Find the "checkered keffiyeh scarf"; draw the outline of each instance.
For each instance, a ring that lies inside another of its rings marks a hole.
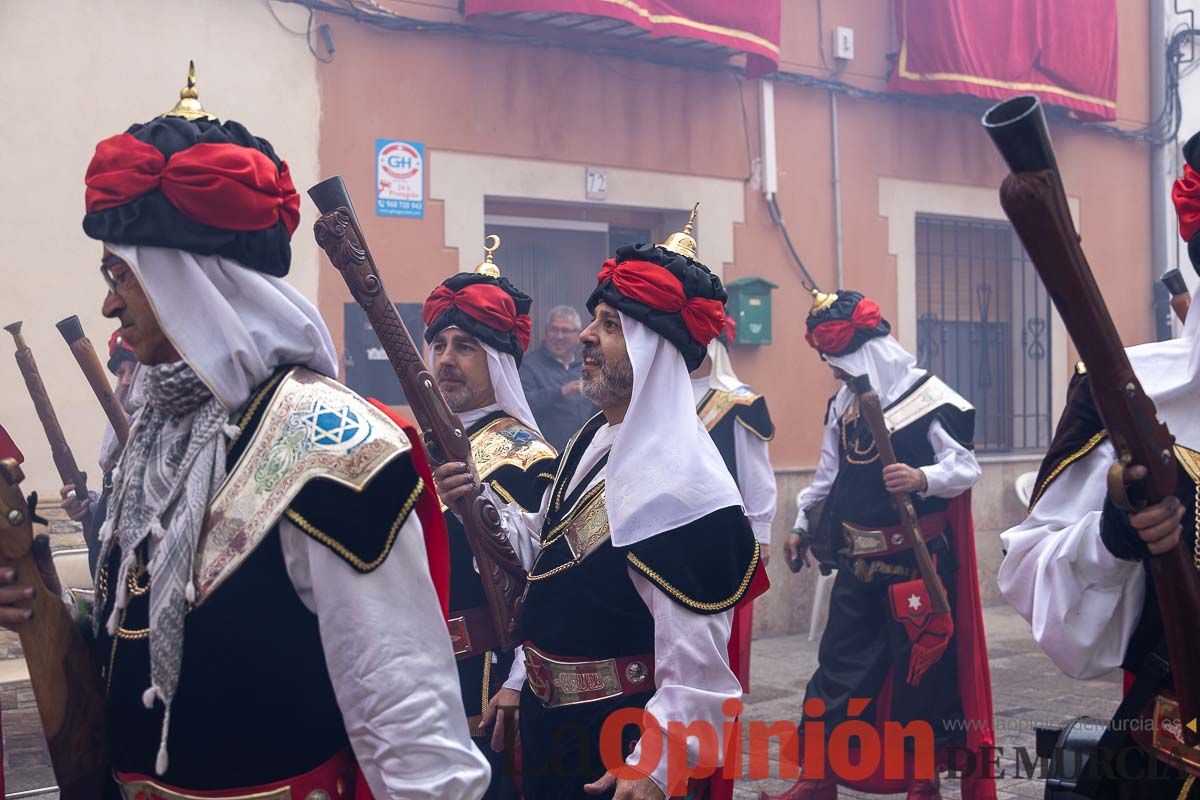
[[[149,562],[147,566],[152,588],[149,597],[151,684],[142,698],[147,708],[152,708],[156,698],[164,704],[164,720],[156,770],[161,776],[167,769],[167,738],[173,697],[178,685],[182,657],[184,622],[190,602],[194,602],[193,563],[208,504],[225,478],[226,438],[236,435],[239,429],[228,424],[228,412],[185,361],[149,367],[145,378],[145,408],[135,422],[126,447],[114,475],[109,514],[101,530],[100,569],[105,568],[114,545],[120,546],[121,560],[115,580],[116,601],[105,626],[112,636],[129,601],[128,578],[142,544],[148,540]],[[98,609],[107,598],[97,598]]]

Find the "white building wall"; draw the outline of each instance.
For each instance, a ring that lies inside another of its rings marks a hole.
[[[201,102],[218,117],[235,119],[270,141],[289,165],[303,197],[302,222],[295,239],[291,281],[315,302],[317,285],[317,249],[308,230],[316,212],[302,190],[319,178],[317,151],[320,107],[315,64],[302,36],[284,30],[263,2],[244,0],[59,0],[53,3],[0,2],[0,243],[0,326],[20,319],[75,455],[94,489],[101,483],[96,458],[106,420],[53,323],[77,313],[97,350],[103,352],[115,325],[98,314],[105,289],[98,271],[100,246],[83,235],[84,175],[97,141],[171,109],[185,80],[188,60],[195,59]],[[57,499],[59,482],[40,426],[13,359],[11,338],[0,330],[0,421],[25,453],[26,488]],[[298,6],[275,2],[274,11],[289,28],[303,33],[308,11]]]

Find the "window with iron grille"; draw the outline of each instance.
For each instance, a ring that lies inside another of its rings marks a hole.
[[[916,218],[916,293],[918,324],[918,364],[938,375],[976,407],[975,441],[977,450],[996,452],[1046,449],[1052,433],[1050,301],[1010,223],[959,217],[921,214]]]

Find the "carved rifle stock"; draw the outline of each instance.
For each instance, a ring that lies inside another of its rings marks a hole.
[[[342,276],[355,299],[364,310],[385,351],[421,430],[426,448],[434,462],[470,461],[470,441],[458,416],[452,412],[423,361],[410,334],[385,291],[375,261],[371,255],[340,175],[313,186],[308,192],[323,215],[314,225],[315,239]],[[501,521],[495,505],[484,494],[480,485],[472,495],[457,504],[456,510],[462,519],[468,543],[478,565],[492,621],[502,647],[508,649],[520,643],[518,606],[527,581],[525,570],[501,528]]]
[[[64,485],[74,486],[76,497],[86,503],[89,497],[85,474],[79,468],[71,451],[45,387],[32,352],[21,335],[22,322],[18,322],[5,326],[5,330],[12,334],[17,348],[15,357],[51,448],[53,461]],[[95,546],[97,534],[94,523],[88,515],[83,522],[83,533],[90,546]]]
[[[919,574],[929,596],[933,613],[938,614],[950,613],[950,608],[945,589],[937,575],[919,526],[918,517],[910,495],[901,496],[892,495],[892,500],[900,518],[902,527],[914,554]],[[849,386],[857,397],[860,412],[871,430],[883,467],[898,463],[878,395],[871,386],[869,375],[853,377]]]
[[[60,597],[46,588],[33,557],[31,513],[19,489],[23,474],[15,459],[0,460],[0,566],[15,568],[18,582],[34,588],[34,596],[27,606],[33,610],[33,617],[17,629],[28,668],[61,800],[95,800],[104,796],[109,779],[104,718],[104,698],[101,683],[88,648]]]
[[[122,446],[126,445],[129,434],[129,424],[127,416],[117,401],[103,367],[90,340],[85,335],[78,316],[73,315],[56,324],[90,386]]]
[[[1001,205],[1018,234],[1087,368],[1093,397],[1118,458],[1108,474],[1109,496],[1130,510],[1159,502],[1174,493],[1179,472],[1173,449],[1174,438],[1157,416],[1156,409],[1134,372],[1081,247],[1070,212],[1038,98],[1028,94],[996,105],[985,114],[983,123],[1011,170],[1000,190]],[[1174,682],[1184,722],[1200,715],[1200,638],[1196,634],[1200,611],[1200,572],[1191,564],[1182,544],[1172,551],[1148,560],[1162,615]],[[1143,481],[1126,486],[1123,477],[1126,465],[1143,465],[1149,474]],[[1185,726],[1183,734],[1189,744],[1197,744],[1197,734]]]

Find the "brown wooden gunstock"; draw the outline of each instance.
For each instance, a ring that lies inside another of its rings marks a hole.
[[[104,697],[101,682],[87,645],[61,599],[46,587],[33,557],[31,516],[19,485],[24,475],[15,460],[0,460],[0,566],[15,568],[18,583],[34,588],[34,598],[23,606],[33,609],[32,619],[16,628],[27,664],[61,800],[95,800],[104,796],[109,776],[104,719]]]
[[[55,325],[63,336],[99,403],[122,446],[126,445],[129,435],[129,421],[115,396],[105,371],[91,342],[84,334],[79,318],[73,315],[59,322]]]
[[[1173,436],[1157,416],[1156,410],[1133,370],[1085,256],[1073,224],[1039,101],[1034,96],[1022,96],[996,105],[984,115],[983,123],[1012,170],[1000,189],[1001,204],[1019,236],[1086,366],[1093,396],[1118,459],[1110,472],[1109,492],[1114,501],[1132,510],[1161,501],[1174,494],[1178,475]],[[1172,551],[1148,560],[1163,620],[1174,683],[1185,723],[1200,716],[1200,637],[1195,636],[1200,615],[1200,575],[1182,544]],[[1124,485],[1124,469],[1131,464],[1145,467],[1149,475],[1137,484]],[[1185,724],[1183,734],[1189,744],[1196,744],[1199,737]]]
[[[913,551],[920,576],[929,596],[932,610],[935,614],[950,613],[950,608],[945,589],[937,574],[920,529],[918,518],[910,495],[906,494],[902,496],[892,495],[891,499],[898,512],[905,535]],[[871,386],[869,375],[853,377],[848,384],[857,397],[860,414],[870,427],[883,467],[898,463],[878,395]]]
[[[69,446],[43,382],[32,352],[21,335],[22,322],[18,321],[4,327],[13,336],[16,346],[15,357],[51,448],[52,457],[63,484],[73,486],[77,497],[86,503],[89,496],[86,481],[86,474],[80,470]],[[95,526],[89,516],[83,524],[84,535],[90,546],[94,546],[96,538]]]
[[[383,347],[405,393],[409,405],[423,433],[423,439],[432,461],[443,463],[452,461],[471,462],[470,441],[459,418],[449,407],[384,288],[377,266],[369,250],[340,175],[313,186],[308,192],[323,215],[313,226],[316,240],[345,281],[356,301],[364,310]],[[502,529],[498,510],[483,492],[482,486],[476,486],[475,493],[456,504],[456,510],[462,519],[468,542],[477,562],[488,605],[501,647],[509,650],[521,642],[519,630],[519,607],[526,583],[525,570]]]

